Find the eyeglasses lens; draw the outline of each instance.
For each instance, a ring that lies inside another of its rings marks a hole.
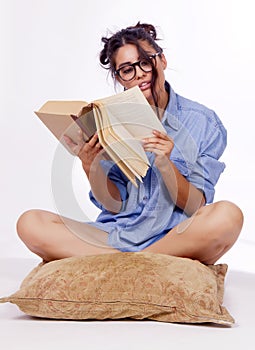
[[[136,73],[136,66],[138,65],[142,71],[143,70],[144,72],[148,72],[152,71],[152,61],[142,60],[140,61],[139,61],[130,65],[125,66],[119,69],[118,72],[122,80],[127,81],[131,80],[135,77]]]

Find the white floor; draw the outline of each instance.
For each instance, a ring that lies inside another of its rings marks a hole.
[[[14,304],[0,304],[0,349],[16,350],[45,349],[51,350],[66,349],[102,349],[106,350],[125,349],[131,350],[186,349],[202,349],[211,350],[229,348],[233,350],[254,350],[254,345],[253,341],[255,329],[255,269],[254,246],[241,241],[235,249],[239,252],[238,256],[234,250],[231,254],[225,256],[222,262],[228,263],[229,267],[226,278],[225,287],[224,305],[235,319],[236,323],[233,327],[228,328],[212,325],[198,325],[174,324],[146,321],[104,321],[100,322],[94,321],[65,321],[43,320],[27,317]],[[0,259],[0,296],[5,296],[17,291],[22,280],[30,270],[38,264],[39,260],[29,259]]]

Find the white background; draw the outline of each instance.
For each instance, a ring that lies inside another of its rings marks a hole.
[[[253,0],[157,0],[99,1],[69,0],[0,0],[0,41],[1,45],[0,68],[0,125],[1,129],[0,144],[1,154],[0,257],[28,257],[33,256],[17,238],[15,226],[17,219],[22,212],[31,208],[38,208],[56,211],[51,182],[52,166],[57,146],[55,139],[33,112],[49,99],[82,99],[88,101],[114,93],[114,87],[105,70],[100,67],[98,57],[102,48],[101,39],[109,31],[115,31],[139,21],[154,24],[158,29],[162,47],[168,60],[167,79],[177,93],[200,102],[215,110],[228,130],[228,148],[221,159],[228,165],[216,188],[215,200],[228,199],[238,204],[244,212],[245,224],[237,246],[223,259],[245,269],[255,265],[253,255],[251,261],[243,251],[244,245],[253,252],[255,246],[253,197],[254,193],[254,159],[255,139],[253,130],[255,69],[254,12]],[[83,212],[90,218],[94,218],[97,212],[88,201],[88,184],[76,160],[73,164],[73,190]],[[67,208],[65,214],[81,220],[83,216],[71,208]],[[69,174],[62,171],[63,178]]]

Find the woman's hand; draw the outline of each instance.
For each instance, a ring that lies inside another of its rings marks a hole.
[[[174,143],[172,139],[166,134],[162,132],[155,130],[154,129],[153,134],[155,136],[143,139],[143,146],[145,151],[148,152],[153,152],[155,155],[155,165],[159,167],[169,162],[169,159],[172,151],[174,147]]]
[[[85,142],[82,133],[79,133],[78,140],[76,144],[69,136],[64,135],[64,139],[66,143],[69,147],[71,152],[77,155],[81,159],[83,168],[86,174],[88,179],[94,196],[97,200],[100,203],[108,210],[114,213],[118,213],[120,211],[122,204],[120,193],[118,187],[110,180],[102,167],[100,166],[99,161],[102,159],[109,159],[106,153],[103,149],[99,142],[98,135],[94,134],[89,141]]]
[[[98,135],[94,134],[90,140],[86,142],[83,138],[82,132],[78,130],[78,143],[73,142],[73,140],[69,137],[65,135],[64,134],[64,139],[69,148],[70,148],[71,152],[78,156],[82,162],[82,165],[87,175],[89,175],[90,169],[95,159],[102,149],[98,139]]]

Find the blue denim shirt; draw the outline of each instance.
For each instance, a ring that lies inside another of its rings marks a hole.
[[[186,219],[187,215],[173,203],[159,171],[154,164],[154,154],[148,151],[147,155],[151,165],[142,183],[138,183],[138,189],[131,183],[112,161],[102,161],[102,165],[109,177],[118,186],[122,200],[122,207],[119,213],[113,214],[105,209],[90,192],[90,198],[93,203],[102,210],[94,223],[88,223],[109,233],[108,238],[109,245],[122,251],[140,251],[164,236],[168,232],[179,223]],[[214,197],[214,187],[226,165],[218,160],[226,147],[227,136],[226,130],[215,112],[200,104],[177,95],[167,82],[170,95],[170,99],[162,119],[162,123],[167,133],[174,141],[174,146],[170,158],[183,176],[196,187],[204,192],[207,204],[212,202]]]

